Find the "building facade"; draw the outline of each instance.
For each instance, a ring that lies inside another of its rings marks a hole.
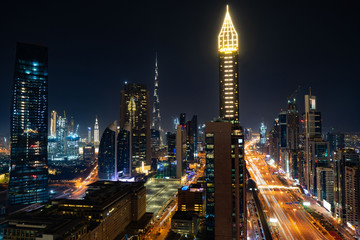
[[[10,127],[11,135],[11,164],[9,186],[9,202],[11,205],[20,204],[29,204],[48,201],[49,196],[48,189],[48,168],[47,163],[48,159],[47,150],[48,128],[48,51],[47,47],[23,43],[17,43],[16,48],[15,68],[13,86],[13,95],[11,109],[11,123]]]
[[[132,171],[134,172],[136,168],[140,169],[143,163],[150,165],[151,161],[151,148],[150,117],[149,96],[149,92],[143,84],[131,83],[133,84],[125,84],[121,94],[120,128],[124,128],[128,124],[131,129],[131,138],[132,164]]]

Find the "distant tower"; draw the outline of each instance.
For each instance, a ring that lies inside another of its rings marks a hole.
[[[54,109],[51,113],[51,117],[50,132],[50,136],[55,137],[56,137],[56,131],[57,117],[57,113]]]
[[[96,115],[96,118],[94,128],[94,144],[97,145],[100,143],[99,134],[99,128],[98,119]]]
[[[260,131],[260,145],[263,146],[266,144],[266,133],[267,127],[265,125],[264,121],[261,122]]]
[[[88,137],[87,142],[90,143],[91,143],[92,138],[91,137],[91,127],[88,127]]]
[[[161,130],[161,119],[159,105],[160,104],[158,92],[159,91],[158,88],[159,84],[158,79],[158,68],[157,61],[157,57],[156,55],[155,69],[155,73],[154,90],[154,95],[153,110],[152,129],[155,129],[159,131]]]

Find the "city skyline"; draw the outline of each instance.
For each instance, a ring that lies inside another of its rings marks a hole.
[[[249,239],[285,240],[304,239],[328,239],[351,240],[360,239],[360,134],[358,125],[360,114],[356,111],[358,83],[357,78],[357,33],[347,31],[354,25],[344,24],[353,17],[349,6],[312,5],[288,3],[254,6],[251,2],[215,3],[173,6],[159,3],[126,3],[113,13],[116,5],[55,5],[51,3],[15,5],[14,19],[30,34],[28,26],[33,26],[30,36],[45,42],[36,44],[31,40],[16,39],[10,107],[10,143],[0,130],[0,238],[11,240],[16,238],[43,239],[73,239],[86,240],[109,239],[159,240],[170,239],[242,240]],[[147,56],[152,47],[156,47],[153,60],[148,64]],[[222,12],[222,25],[216,25],[218,12]],[[151,75],[146,71],[149,66],[154,67]],[[340,33],[355,36],[351,40]],[[15,25],[13,31],[22,34]],[[55,18],[63,13],[64,19]],[[216,38],[216,48],[211,45]]]
[[[8,135],[9,116],[8,111],[14,56],[16,41],[40,43],[49,47],[49,72],[52,77],[49,81],[49,110],[65,110],[79,121],[81,133],[85,133],[87,126],[93,126],[94,115],[99,115],[100,133],[111,122],[119,116],[120,91],[124,81],[144,83],[152,93],[154,74],[154,53],[158,53],[160,99],[162,103],[162,120],[165,130],[171,130],[172,118],[182,112],[198,115],[201,123],[218,116],[217,108],[209,106],[218,105],[216,98],[207,97],[218,94],[216,74],[217,60],[216,51],[216,30],[222,25],[222,15],[218,9],[225,9],[225,2],[211,3],[195,3],[190,6],[183,4],[176,10],[166,4],[154,3],[144,3],[147,7],[140,10],[130,3],[123,5],[121,13],[111,10],[109,6],[100,6],[89,4],[86,9],[73,12],[67,10],[66,5],[56,6],[49,3],[30,6],[18,4],[17,10],[19,14],[12,16],[10,12],[1,16],[1,20],[9,24],[0,28],[5,38],[1,40],[1,64],[0,75],[3,85],[1,89],[2,100],[0,107],[2,114],[0,118],[0,133]],[[304,5],[297,6],[283,2],[279,5],[269,6],[264,2],[261,8],[247,1],[241,4],[229,1],[231,12],[236,13],[233,20],[240,33],[239,73],[240,83],[240,121],[243,126],[257,129],[263,117],[267,126],[271,124],[275,112],[286,107],[286,99],[299,84],[303,87],[299,92],[297,102],[303,103],[303,94],[312,85],[313,93],[319,97],[319,104],[326,120],[323,126],[346,131],[358,131],[357,123],[360,118],[360,114],[350,110],[356,107],[356,89],[360,84],[354,81],[357,71],[359,50],[356,45],[360,37],[354,30],[356,25],[354,10],[343,5],[314,5],[309,9]],[[28,31],[33,23],[42,19],[48,19],[44,25]],[[331,108],[334,104],[340,106],[335,113]],[[97,11],[101,19],[92,18]],[[127,21],[132,16],[136,16],[135,21]],[[7,8],[12,9],[14,5],[7,3]],[[140,53],[143,61],[136,61]],[[192,97],[183,99],[182,93]],[[32,11],[31,17],[27,12],[29,7]],[[343,120],[346,119],[346,127],[342,127]],[[193,89],[185,89],[191,83]],[[301,103],[299,112],[304,111]],[[335,83],[341,79],[342,85]],[[74,9],[81,8],[75,4]],[[29,17],[29,22],[23,23]],[[139,67],[143,71],[136,71]],[[179,106],[176,110],[173,105]],[[127,38],[122,36],[134,36]],[[277,91],[276,95],[271,91]]]

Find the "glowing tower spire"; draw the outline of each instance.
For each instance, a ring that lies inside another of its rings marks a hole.
[[[158,79],[158,67],[157,60],[157,56],[156,54],[155,68],[155,72],[154,91],[154,96],[153,109],[152,114],[153,112],[152,126],[151,128],[159,131],[160,133],[161,131],[161,119],[159,105],[160,104],[158,92],[159,91],[158,88],[159,84]]]
[[[239,123],[239,95],[238,72],[238,35],[232,22],[230,15],[228,5],[223,25],[220,32],[218,36],[219,67],[219,71],[220,109],[220,117],[225,120],[228,120],[234,123]]]

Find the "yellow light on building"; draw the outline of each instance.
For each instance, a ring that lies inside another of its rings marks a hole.
[[[238,51],[238,35],[232,22],[230,15],[228,6],[227,5],[227,10],[223,25],[220,32],[218,36],[218,48],[220,52],[229,52]]]

